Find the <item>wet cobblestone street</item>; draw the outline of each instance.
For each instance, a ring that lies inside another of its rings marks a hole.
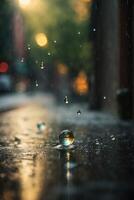
[[[111,200],[122,199],[133,199],[134,179],[134,128],[133,124],[126,122],[122,122],[110,116],[104,114],[88,112],[85,105],[77,105],[57,106],[52,97],[46,96],[42,97],[32,97],[27,104],[20,105],[13,109],[0,113],[0,200],[57,200],[65,199],[70,200],[81,199],[85,200],[92,199]],[[54,148],[59,143],[59,134],[63,129],[68,129],[73,131],[75,138],[75,149],[71,150],[58,150]],[[45,121],[46,127],[42,132],[37,129],[37,123]],[[81,109],[81,115],[77,116],[78,109]]]

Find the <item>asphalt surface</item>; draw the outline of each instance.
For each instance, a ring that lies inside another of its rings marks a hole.
[[[127,122],[123,122],[112,116],[102,113],[94,113],[88,111],[86,105],[80,104],[57,105],[53,97],[50,95],[39,94],[31,96],[23,95],[7,96],[0,99],[0,160],[0,200],[77,200],[81,199],[86,200],[121,200],[134,199],[134,128],[133,123]],[[73,131],[75,138],[75,148],[68,150],[58,150],[55,148],[59,142],[59,134],[63,129],[68,129]],[[47,125],[42,132],[37,127],[38,122],[43,122]],[[77,110],[81,110],[81,116],[77,115]]]

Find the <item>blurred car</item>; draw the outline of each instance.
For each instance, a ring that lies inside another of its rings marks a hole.
[[[0,74],[0,93],[6,93],[11,92],[12,88],[12,83],[11,76],[8,74]]]

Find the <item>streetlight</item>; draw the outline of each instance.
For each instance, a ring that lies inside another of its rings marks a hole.
[[[47,36],[43,33],[37,33],[35,36],[35,40],[38,46],[43,47],[47,45],[48,41]]]

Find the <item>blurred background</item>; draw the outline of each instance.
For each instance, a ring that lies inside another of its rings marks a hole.
[[[8,0],[3,0],[0,4],[0,90],[0,94],[7,93],[28,93],[39,92],[52,93],[55,97],[58,103],[64,103],[64,98],[68,97],[72,103],[79,102],[87,102],[89,109],[99,110],[103,110],[117,114],[124,119],[130,119],[134,117],[133,104],[133,50],[132,46],[133,40],[133,24],[132,20],[133,10],[133,2],[130,0],[124,2],[123,0],[118,1],[114,0],[68,0],[64,1],[60,0],[13,0],[12,2]]]
[[[1,2],[0,21],[0,89],[0,93],[7,92],[15,92],[17,93],[38,91],[51,92],[56,96],[57,100],[62,102],[65,96],[70,96],[75,100],[79,99],[83,101],[88,101],[88,93],[90,89],[89,80],[92,70],[92,46],[90,41],[89,43],[89,32],[92,31],[90,27],[90,14],[91,1],[87,0],[78,0],[80,1],[72,0],[67,1],[57,0],[46,1],[40,0],[17,0],[11,1],[5,0]]]

